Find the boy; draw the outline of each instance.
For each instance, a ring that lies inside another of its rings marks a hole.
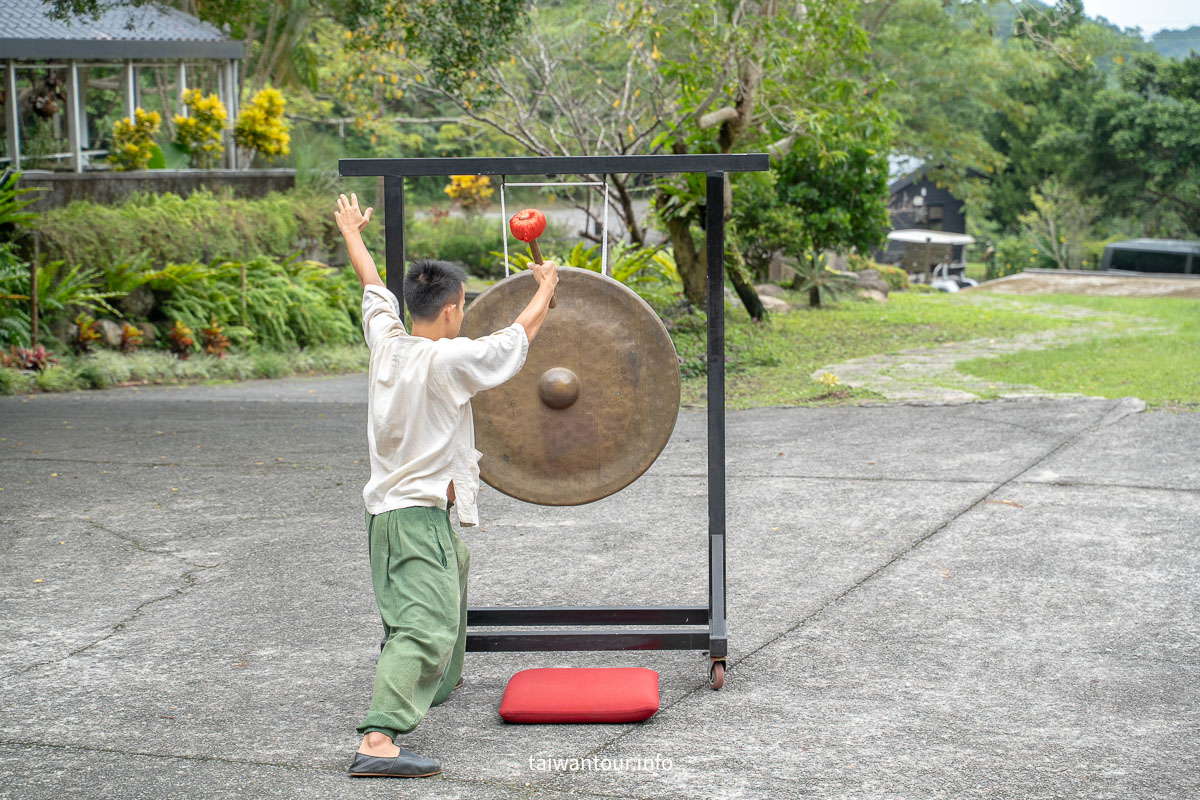
[[[370,349],[367,429],[371,474],[364,488],[373,590],[387,636],[378,663],[370,710],[357,729],[364,737],[347,772],[352,777],[424,777],[442,772],[440,762],[397,747],[395,738],[416,728],[431,706],[442,702],[458,684],[465,651],[469,549],[450,525],[449,510],[456,505],[461,526],[477,525],[476,502],[479,480],[470,398],[513,377],[523,366],[529,345],[541,328],[559,276],[554,262],[532,266],[539,289],[511,326],[476,340],[457,338],[464,312],[465,273],[452,263],[416,260],[404,280],[404,297],[412,316],[412,333],[405,331],[396,299],[383,283],[360,236],[374,209],[361,213],[356,196],[340,195],[335,219],[345,239],[352,265],[363,286],[363,331]]]

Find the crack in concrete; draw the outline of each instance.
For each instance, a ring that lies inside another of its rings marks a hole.
[[[152,605],[181,596],[197,584],[196,573],[202,571],[219,567],[220,564],[195,566],[190,570],[186,571],[179,577],[185,584],[163,595],[143,601],[134,607],[126,617],[117,622],[107,634],[93,641],[72,650],[65,655],[27,665],[0,677],[5,680],[26,674],[42,667],[60,663],[77,656],[107,641],[126,629],[128,625],[137,620],[145,609]]]
[[[190,566],[200,569],[210,569],[220,566],[220,563],[212,564],[205,564],[194,562],[170,549],[152,547],[130,534],[112,529],[92,520],[84,520],[90,525],[131,545],[138,551],[153,554],[170,556],[179,560]]]
[[[297,772],[307,772],[324,774],[345,775],[345,769],[260,760],[231,758],[219,756],[164,753],[108,747],[91,746],[72,743],[69,750],[162,760],[177,760],[281,769]],[[444,781],[467,786],[477,785],[494,789],[499,789],[532,798],[539,797],[560,797],[565,793],[542,784],[526,785],[499,780],[448,776],[443,773],[437,777],[439,782]],[[569,793],[572,798],[595,798],[599,800],[610,800],[615,797],[630,800],[663,800],[663,796],[657,795],[650,797],[625,794],[617,795],[601,794],[570,789]],[[0,746],[63,751],[65,746],[30,740],[0,738]]]
[[[1072,433],[1063,436],[1048,450],[1008,478],[1001,481],[973,499],[960,511],[913,542],[901,551],[810,613],[736,660],[726,659],[726,678],[734,673],[737,667],[747,662],[776,642],[789,635],[825,612],[855,591],[873,580],[909,554],[948,528],[959,519],[979,507],[988,499],[1086,433],[1115,423],[1133,413],[1144,411],[1145,405],[1139,401],[1132,403],[1127,398],[1115,401],[1093,422]],[[641,726],[633,725],[589,751],[584,757],[590,757],[611,746],[635,730],[640,730]],[[675,700],[659,709],[672,708],[693,694],[709,687],[706,678],[693,688],[684,692]]]

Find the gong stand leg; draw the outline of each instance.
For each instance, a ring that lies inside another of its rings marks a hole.
[[[403,291],[403,283],[405,272],[404,196],[404,180],[402,176],[384,176],[384,206],[386,277],[387,288],[398,298],[401,322],[405,321],[405,311]]]
[[[706,219],[705,230],[707,270],[707,408],[708,430],[709,580],[709,609],[710,617],[709,654],[710,660],[723,662],[727,654],[725,575],[726,492],[725,467],[725,345],[724,322],[724,172],[711,171],[706,173]]]

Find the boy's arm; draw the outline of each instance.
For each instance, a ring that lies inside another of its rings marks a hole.
[[[539,331],[547,315],[549,304],[554,295],[554,289],[558,281],[558,268],[556,263],[552,261],[547,261],[541,264],[533,263],[530,267],[539,285],[536,293],[529,303],[515,321],[525,329],[528,341],[532,342]]]
[[[374,208],[368,208],[364,215],[360,210],[356,195],[352,193],[349,200],[342,193],[338,199],[338,209],[334,214],[338,226],[346,242],[350,261],[363,287],[369,284],[384,286],[374,262],[361,237],[361,233],[369,221]]]

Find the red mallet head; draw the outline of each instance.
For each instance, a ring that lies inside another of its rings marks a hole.
[[[510,229],[515,238],[524,242],[531,242],[538,238],[545,230],[547,222],[543,213],[536,209],[524,209],[513,216],[510,221]]]

